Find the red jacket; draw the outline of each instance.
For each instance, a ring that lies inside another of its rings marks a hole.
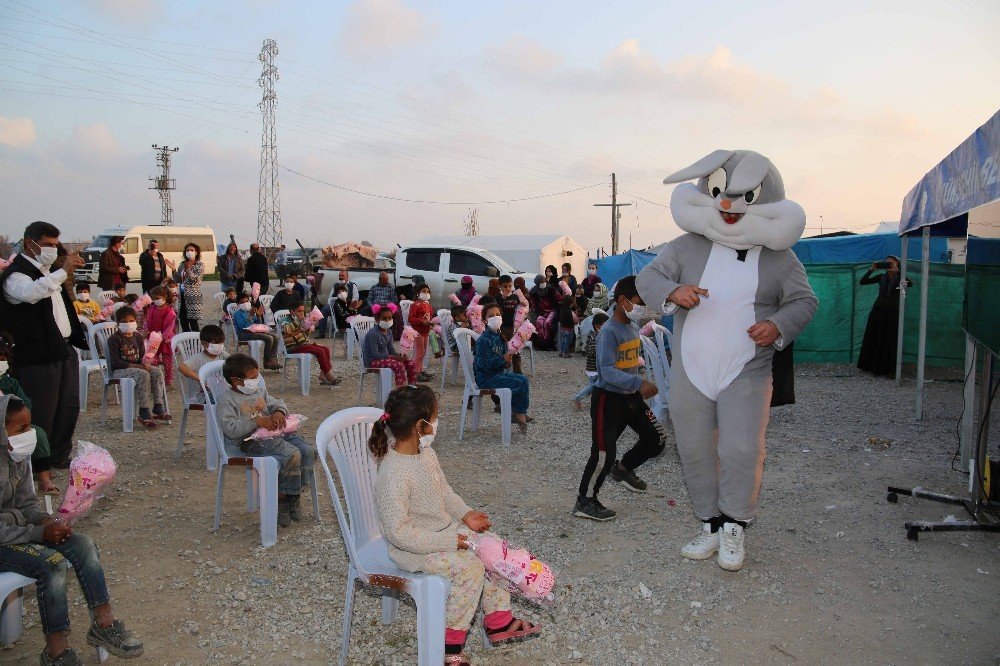
[[[432,309],[428,302],[417,300],[411,306],[409,310],[408,322],[420,335],[425,337],[429,335],[432,327],[429,321],[424,321],[424,316],[432,316]]]

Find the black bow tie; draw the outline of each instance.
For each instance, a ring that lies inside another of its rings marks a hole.
[[[741,250],[736,250],[737,256],[738,261],[745,262],[748,251],[748,249],[743,249]]]

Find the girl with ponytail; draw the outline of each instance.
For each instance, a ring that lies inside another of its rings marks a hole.
[[[485,578],[483,564],[468,548],[468,532],[485,532],[491,525],[488,515],[469,507],[450,487],[432,446],[438,426],[438,399],[431,388],[412,384],[397,388],[388,396],[384,413],[374,426],[367,446],[379,462],[376,484],[376,502],[383,534],[388,544],[389,555],[400,568],[410,571],[431,573],[450,579],[451,587],[447,601],[445,642],[446,664],[469,664],[463,649],[477,606],[481,602],[487,636],[494,645],[524,640],[539,634],[540,628],[511,614],[510,593]]]

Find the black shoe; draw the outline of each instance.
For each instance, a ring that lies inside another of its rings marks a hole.
[[[288,497],[289,509],[289,514],[292,521],[299,522],[301,519],[301,505],[300,501],[301,495],[294,495]]]
[[[84,662],[72,648],[67,648],[55,658],[50,657],[44,647],[39,656],[39,662],[40,666],[84,666]]]
[[[647,485],[644,481],[637,477],[633,471],[621,467],[617,460],[613,465],[611,471],[611,476],[613,480],[624,484],[626,488],[634,492],[643,493],[647,492]]]
[[[573,515],[584,518],[600,522],[604,522],[612,520],[616,516],[616,512],[605,507],[595,498],[591,499],[583,498],[578,498],[573,510]]]
[[[86,638],[88,645],[103,648],[116,657],[128,659],[141,656],[144,650],[143,644],[128,631],[120,620],[114,620],[110,626],[102,628],[95,622],[91,625]]]
[[[278,505],[277,522],[279,527],[287,527],[292,523],[290,504],[290,499],[278,499]]]

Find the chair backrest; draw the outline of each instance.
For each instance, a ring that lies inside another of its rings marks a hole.
[[[270,308],[271,303],[273,299],[273,295],[262,295],[258,298],[263,307],[264,317],[264,323],[270,325],[274,325],[274,316]]]
[[[671,368],[667,354],[667,347],[672,349],[673,345],[673,335],[671,331],[658,323],[653,322],[652,327],[660,359],[662,376],[669,382]]]
[[[205,398],[205,415],[207,427],[212,429],[213,437],[207,437],[208,445],[213,447],[220,461],[225,460],[228,456],[225,450],[225,439],[217,419],[215,407],[218,397],[223,390],[229,390],[222,373],[224,361],[216,360],[203,365],[199,370],[199,379]]]
[[[440,321],[442,345],[445,356],[449,358],[452,354],[447,338],[447,330],[452,322],[452,318],[450,310],[446,309],[438,309],[437,314]]]
[[[117,330],[118,326],[117,322],[102,322],[104,323],[95,324],[91,330],[90,337],[90,346],[92,350],[96,350],[106,359],[108,359],[108,340],[113,333]],[[110,379],[113,372],[110,367],[110,362],[102,363],[102,370],[106,381]]]
[[[124,307],[128,304],[124,302],[119,302],[114,304],[111,308],[111,311],[112,317],[116,311],[122,307]]]
[[[116,291],[112,290],[102,290],[99,295],[101,305],[105,302],[117,296]]]
[[[460,363],[465,381],[466,386],[474,390],[479,390],[475,380],[472,349],[473,341],[478,339],[479,335],[470,329],[459,328],[454,331],[454,335],[456,340],[459,353]]]
[[[201,342],[199,332],[183,332],[174,336],[171,340],[171,349],[177,364],[183,363],[187,360],[201,353],[203,348]],[[179,382],[182,398],[187,405],[195,396],[190,395],[188,383],[191,379],[181,376]]]
[[[408,325],[408,316],[410,308],[414,301],[406,300],[401,300],[399,304],[403,323],[404,326]]]
[[[374,424],[384,413],[381,409],[365,407],[355,407],[340,411],[326,418],[320,426],[316,435],[317,453],[327,480],[329,493],[334,506],[349,558],[357,571],[367,580],[368,575],[364,570],[357,553],[362,547],[379,541],[386,557],[388,553],[382,534],[375,498],[375,486],[377,474],[377,462],[369,450],[367,443]],[[337,488],[328,464],[328,456],[333,459],[340,480],[347,509],[345,514]]]
[[[376,320],[372,317],[356,316],[350,322],[351,331],[347,334],[354,335],[357,349],[356,349],[362,373],[366,370],[361,350],[367,333],[375,327]]]
[[[238,307],[238,303],[231,303],[227,306],[226,307],[226,311],[229,316],[232,317]]]
[[[224,291],[220,291],[212,295],[214,299],[218,302],[220,306],[225,302],[226,296]]]
[[[77,349],[80,359],[96,359],[97,356],[90,343],[93,324],[87,317],[82,316],[78,316],[79,321],[84,329],[85,337],[88,347],[89,348],[85,351]]]

